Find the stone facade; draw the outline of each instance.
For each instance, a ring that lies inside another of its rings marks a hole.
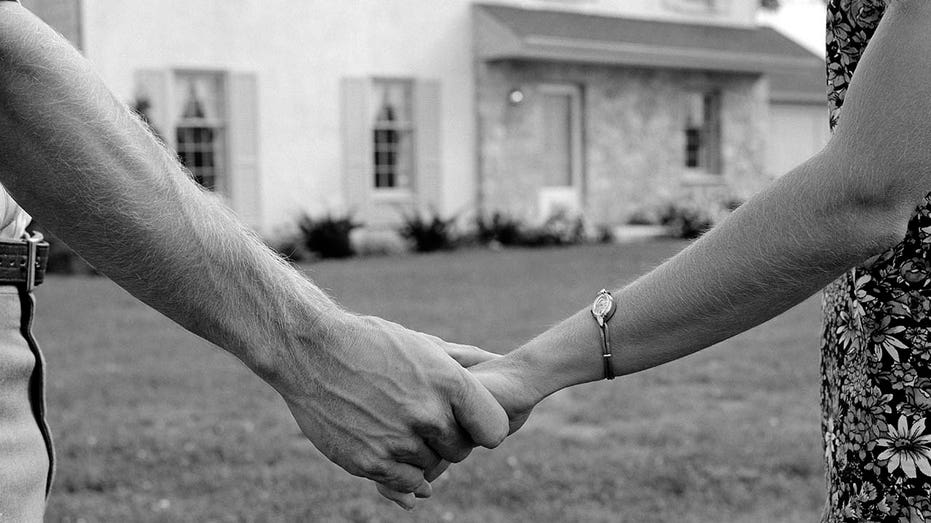
[[[637,211],[693,195],[701,198],[748,197],[769,181],[764,170],[769,88],[761,75],[522,61],[476,63],[478,124],[479,196],[483,213],[501,210],[526,219],[541,219],[539,204],[542,118],[538,95],[542,85],[577,85],[581,94],[582,120],[582,177],[580,191],[581,212],[594,224],[622,224]],[[720,173],[698,174],[685,167],[685,127],[690,93],[713,91],[720,92],[721,108]],[[518,89],[524,96],[519,104],[509,99],[509,94]]]

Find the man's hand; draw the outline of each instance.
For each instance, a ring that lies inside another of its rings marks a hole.
[[[352,474],[374,480],[384,487],[384,494],[404,508],[412,509],[414,496],[427,497],[432,493],[423,471],[435,469],[441,461],[458,462],[466,458],[475,444],[491,448],[501,443],[508,433],[508,419],[505,412],[478,380],[446,353],[461,353],[464,348],[378,318],[345,316],[329,329],[329,347],[323,350],[292,353],[289,369],[279,372],[273,384],[282,395],[303,432],[325,456]]]
[[[509,430],[508,434],[512,434],[522,427],[530,415],[531,411],[545,396],[540,389],[532,384],[532,374],[528,366],[512,357],[504,357],[470,346],[446,344],[446,353],[456,360],[462,367],[467,368],[494,397],[507,414],[509,421]],[[425,470],[425,480],[432,482],[444,473],[450,465],[450,461],[442,460],[433,467]],[[403,493],[395,491],[383,484],[378,484],[378,490],[381,495],[399,503]]]

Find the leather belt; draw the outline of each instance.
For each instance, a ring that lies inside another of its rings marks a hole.
[[[37,235],[22,241],[0,241],[0,285],[24,285],[27,291],[31,291],[35,286],[43,282],[48,259],[49,247],[48,242],[42,240],[42,235]]]

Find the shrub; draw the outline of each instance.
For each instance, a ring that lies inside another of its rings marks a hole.
[[[668,227],[672,235],[679,238],[688,239],[696,238],[708,230],[715,224],[711,212],[693,201],[677,201],[667,205],[659,215],[660,223]]]
[[[606,225],[598,225],[597,232],[596,241],[603,244],[614,243],[617,239],[613,230],[610,226]]]
[[[724,199],[721,204],[723,208],[730,212],[734,211],[741,206],[744,202],[743,200],[735,196]]]
[[[403,219],[403,224],[399,230],[401,236],[411,241],[416,252],[429,252],[453,249],[456,245],[456,239],[454,229],[455,218],[442,218],[436,210],[432,210],[427,217],[418,212],[405,215]]]
[[[573,216],[565,212],[559,212],[554,214],[543,223],[535,226],[529,226],[515,218],[509,217],[499,212],[495,212],[489,220],[479,218],[476,222],[478,240],[484,244],[509,246],[540,247],[578,244],[585,241],[585,225],[582,216]]]
[[[506,215],[500,212],[495,212],[489,219],[479,216],[476,220],[476,233],[479,243],[486,245],[491,244],[494,242],[501,245],[520,245],[522,224],[519,220]]]
[[[361,226],[361,224],[355,223],[350,216],[336,217],[330,215],[317,219],[304,215],[298,222],[304,245],[308,251],[322,258],[344,258],[352,256],[354,252],[350,239],[350,234],[352,230]]]
[[[542,227],[546,234],[555,238],[557,245],[572,245],[582,243],[586,240],[584,218],[579,214],[574,216],[567,212],[559,211],[548,218]]]
[[[627,225],[655,225],[659,224],[660,220],[656,213],[655,209],[640,208],[633,212],[627,219]]]

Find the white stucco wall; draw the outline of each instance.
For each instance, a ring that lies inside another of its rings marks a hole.
[[[141,69],[191,69],[256,73],[259,87],[260,232],[268,235],[289,224],[302,212],[342,211],[344,205],[343,170],[340,137],[340,79],[355,76],[405,77],[441,80],[441,211],[451,215],[472,207],[476,195],[475,94],[472,64],[470,0],[196,0],[83,0],[82,22],[85,53],[117,95],[128,102],[135,96],[134,72]],[[690,12],[672,5],[690,0],[509,0],[501,3],[677,20],[699,18],[715,23],[752,24],[752,2],[721,0],[714,14]]]
[[[442,81],[443,209],[452,212],[467,204],[474,194],[474,105],[469,4],[466,0],[342,0],[338,3],[327,0],[200,0],[193,2],[182,0],[84,0],[85,53],[117,95],[126,100],[134,98],[134,70],[164,68],[222,70],[257,73],[259,85],[262,233],[270,233],[302,211],[340,210],[343,195],[340,132],[340,79],[347,76],[431,77]]]

